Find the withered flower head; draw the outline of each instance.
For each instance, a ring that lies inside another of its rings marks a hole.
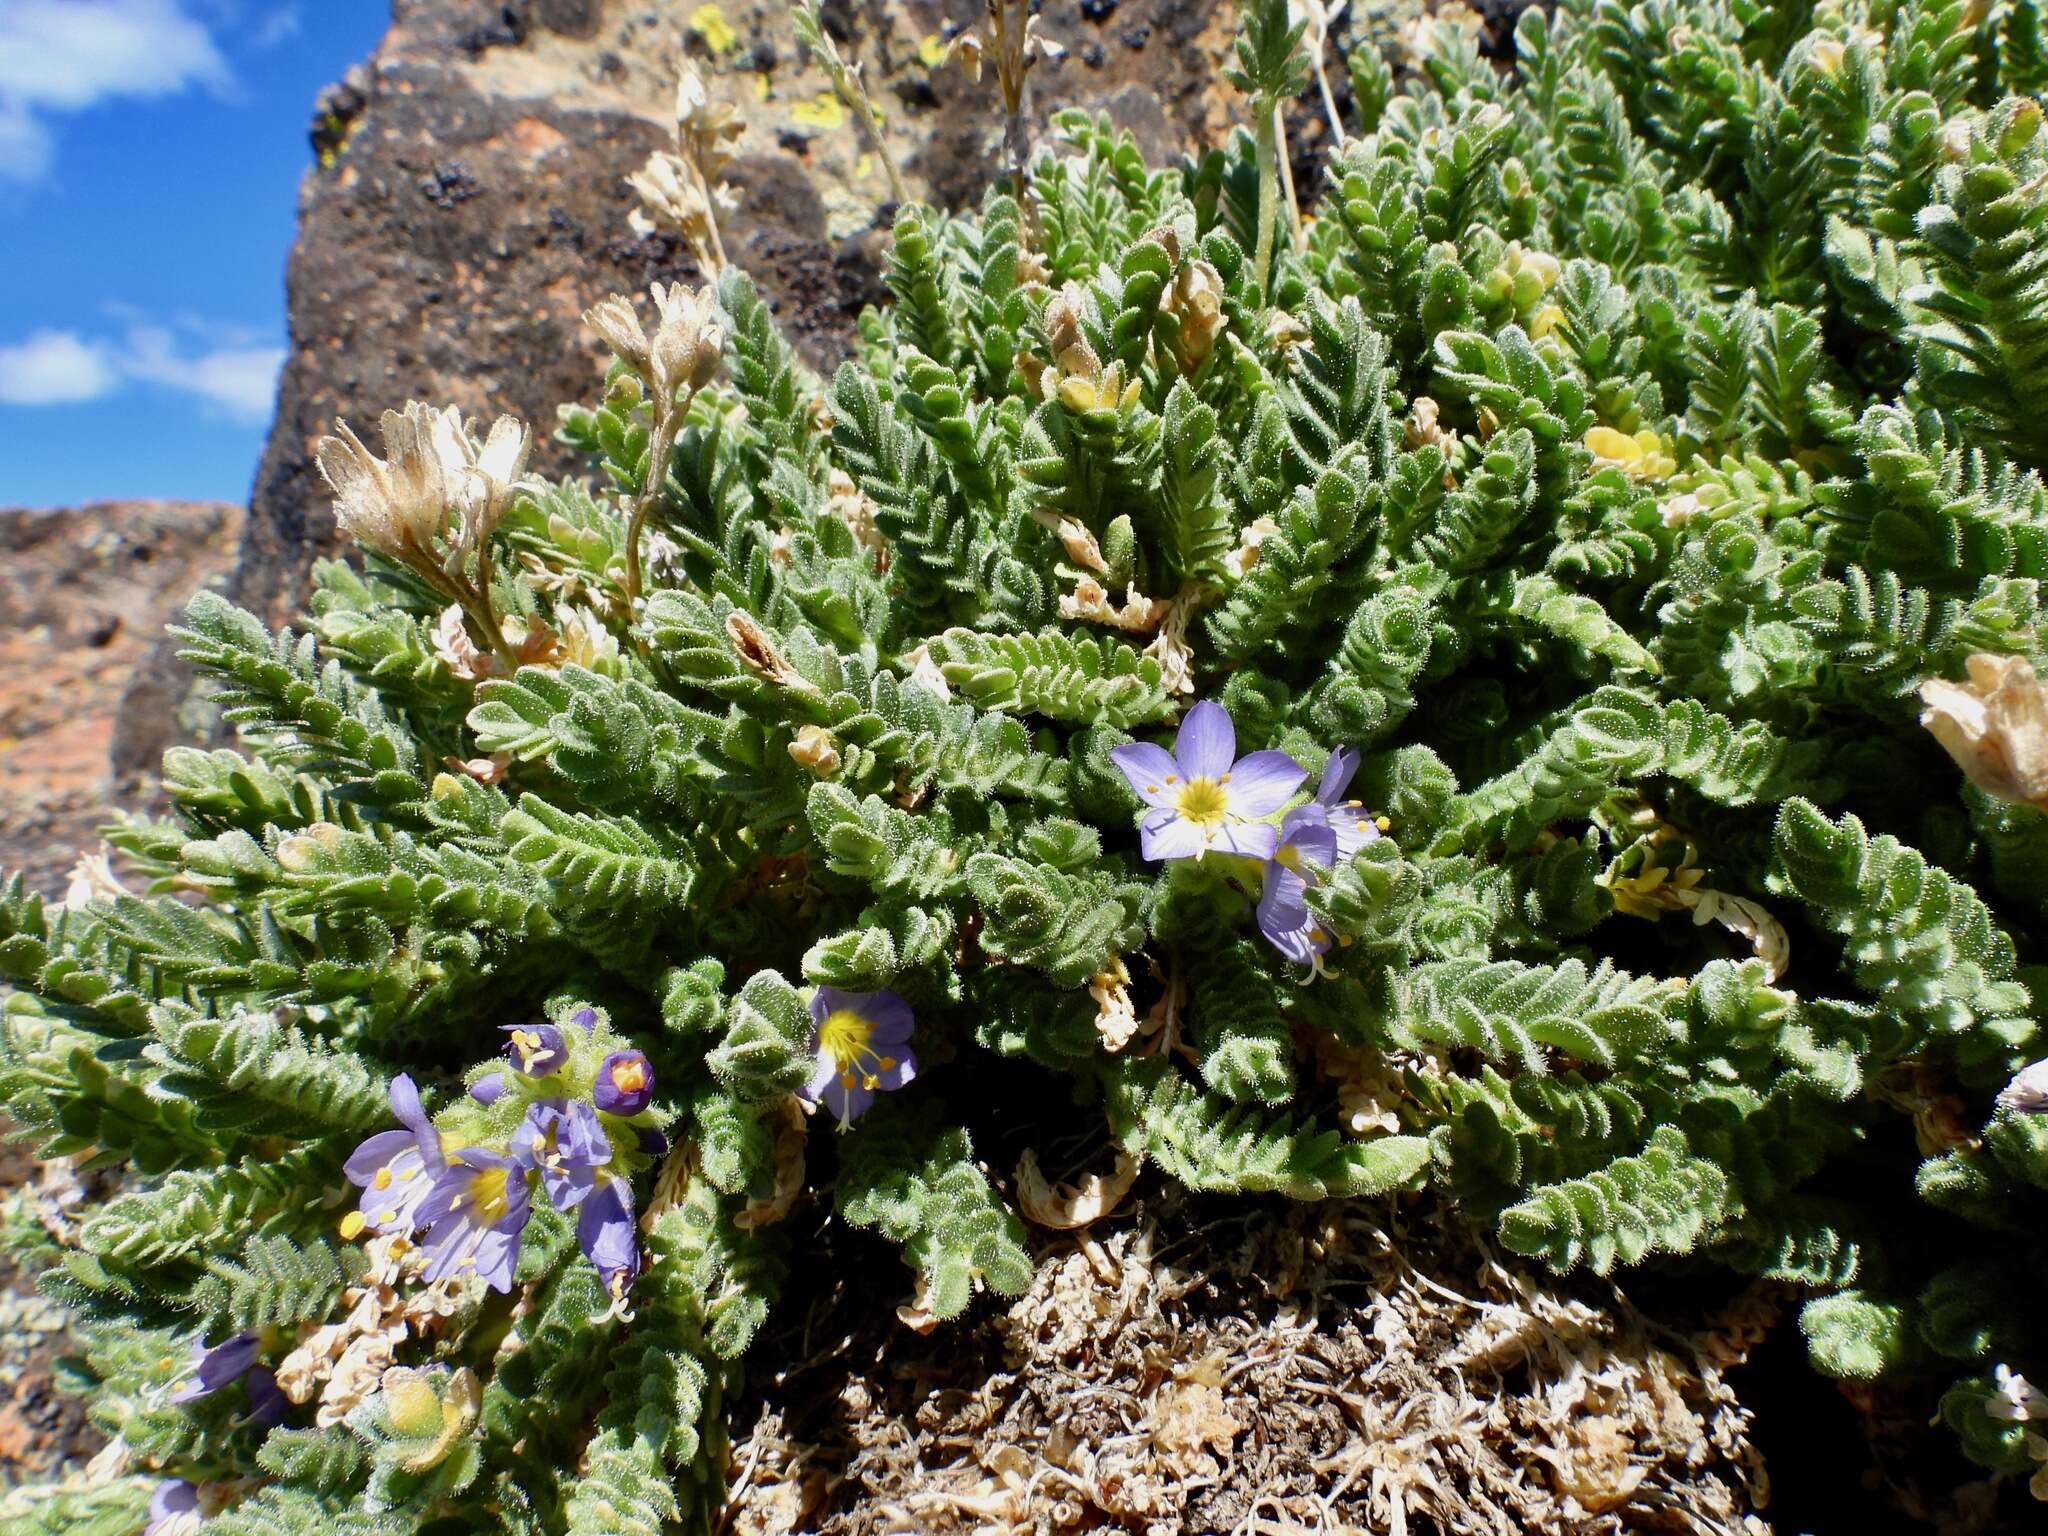
[[[1082,319],[1086,306],[1085,291],[1077,284],[1069,281],[1049,302],[1045,312],[1044,323],[1050,349],[1062,371],[1086,374],[1098,373],[1101,365],[1082,329]]]
[[[1171,223],[1163,223],[1139,237],[1142,241],[1159,245],[1165,252],[1170,262],[1177,265],[1181,258],[1181,242],[1177,232]]]
[[[531,436],[525,424],[512,415],[499,416],[482,442],[476,441],[452,410],[439,418],[433,438],[452,501],[462,514],[461,538],[465,549],[477,549],[488,539],[509,506],[526,467],[531,448]]]
[[[1957,683],[1931,678],[1918,690],[1926,709],[1920,718],[1973,784],[1998,799],[2048,810],[2048,693],[2026,658],[1980,653],[1967,658],[1968,681]]]
[[[652,347],[655,386],[671,393],[683,385],[693,392],[704,387],[715,375],[722,357],[724,335],[716,320],[714,297],[709,284],[695,292],[678,283],[665,288],[657,282],[651,290],[659,316]]]
[[[611,294],[584,314],[584,321],[628,367],[634,370],[661,401],[671,401],[679,389],[686,387],[693,393],[707,384],[715,374],[722,355],[724,336],[716,321],[710,286],[695,293],[682,284],[656,285],[651,290],[658,316],[653,338],[649,338],[630,299]]]
[[[702,76],[692,67],[686,66],[679,82],[676,103],[676,135],[678,148],[691,159],[707,181],[716,178],[733,157],[729,146],[744,133],[744,124],[730,104],[712,102]]]
[[[1167,298],[1167,307],[1179,322],[1179,335],[1174,349],[1183,373],[1195,373],[1210,356],[1224,326],[1223,300],[1224,292],[1220,275],[1211,264],[1198,258],[1181,266]]]
[[[648,376],[650,355],[648,340],[631,300],[615,293],[606,297],[583,314],[584,324],[600,338],[619,360],[644,377]]]
[[[322,438],[316,448],[316,462],[335,495],[335,513],[342,530],[360,546],[395,557],[427,547],[448,514],[450,499],[442,458],[434,440],[443,417],[455,417],[452,409],[442,413],[415,400],[399,412],[385,412],[380,421],[385,456],[381,460],[367,448],[343,419],[335,422],[337,436]]]

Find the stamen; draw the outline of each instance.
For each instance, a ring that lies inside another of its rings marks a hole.
[[[352,1241],[360,1235],[367,1225],[367,1220],[361,1210],[348,1212],[339,1223],[339,1230],[344,1239]]]
[[[373,1186],[379,1190],[389,1189],[393,1181],[393,1176],[391,1168],[387,1166],[378,1169],[373,1179]]]

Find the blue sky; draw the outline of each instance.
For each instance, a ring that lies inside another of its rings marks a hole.
[[[0,0],[0,505],[54,506],[129,495],[246,500],[269,421],[273,384],[285,345],[283,269],[294,231],[297,186],[312,157],[305,134],[316,92],[370,52],[389,20],[388,0]]]

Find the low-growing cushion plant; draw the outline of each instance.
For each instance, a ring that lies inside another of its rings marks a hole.
[[[1702,1260],[1795,1286],[1820,1370],[1948,1383],[1943,1413],[1971,1457],[2022,1476],[2048,1458],[2048,1345],[2033,1305],[2048,1262],[2048,1103],[2035,935],[2048,904],[2048,698],[2041,685],[2048,409],[2048,48],[2037,3],[1591,3],[1523,12],[1506,72],[1442,26],[1405,82],[1373,51],[1350,59],[1355,115],[1297,221],[1281,193],[1275,107],[1309,78],[1284,2],[1252,0],[1233,69],[1259,126],[1195,162],[1158,169],[1104,122],[1074,114],[970,215],[901,207],[882,308],[829,383],[798,361],[744,272],[598,306],[589,321],[618,356],[598,404],[562,416],[591,480],[527,480],[527,430],[413,406],[320,451],[362,565],[321,565],[303,633],[274,633],[214,596],[196,598],[179,633],[240,744],[167,755],[168,816],[115,830],[129,884],[87,879],[61,907],[12,888],[0,903],[0,1090],[46,1154],[118,1171],[108,1194],[49,1231],[16,1206],[12,1244],[78,1319],[77,1383],[122,1451],[97,1479],[15,1497],[30,1528],[118,1532],[653,1531],[714,1525],[727,1469],[721,1403],[799,1251],[791,1209],[812,1199],[901,1246],[908,1306],[939,1321],[1028,1279],[1022,1229],[969,1139],[990,1095],[1202,1191],[1329,1199],[1429,1187],[1556,1269]],[[686,89],[677,141],[642,188],[717,266],[714,188],[729,120]],[[1021,11],[994,6],[1013,128],[1032,46]]]

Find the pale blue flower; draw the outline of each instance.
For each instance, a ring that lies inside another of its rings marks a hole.
[[[419,1220],[427,1226],[425,1279],[436,1280],[452,1275],[475,1274],[496,1291],[511,1290],[522,1234],[530,1215],[530,1160],[518,1155],[510,1157],[475,1146],[462,1148],[445,1168],[419,1209]]]
[[[1348,858],[1383,835],[1360,801],[1342,799],[1359,766],[1360,756],[1354,749],[1338,748],[1327,758],[1315,796],[1304,805],[1289,813],[1288,824],[1299,818],[1327,825],[1334,834],[1336,859]]]
[[[1206,700],[1191,707],[1181,725],[1171,754],[1153,743],[1135,742],[1117,747],[1109,754],[1148,807],[1140,823],[1142,856],[1154,861],[1198,857],[1213,851],[1269,859],[1279,842],[1279,830],[1262,819],[1280,810],[1306,777],[1298,762],[1284,752],[1267,750],[1236,758],[1234,725],[1223,706]]]
[[[1313,817],[1303,817],[1299,808],[1284,822],[1282,840],[1263,870],[1262,891],[1255,916],[1262,935],[1287,959],[1314,967],[1329,945],[1329,936],[1304,901],[1312,879],[1332,867],[1337,857],[1338,837],[1330,826]]]
[[[342,1234],[352,1239],[366,1227],[375,1232],[410,1234],[421,1222],[419,1208],[445,1165],[438,1134],[425,1114],[418,1090],[408,1075],[400,1074],[390,1083],[389,1101],[404,1129],[380,1132],[364,1140],[343,1166],[346,1178],[363,1189],[358,1211],[343,1219]]]

